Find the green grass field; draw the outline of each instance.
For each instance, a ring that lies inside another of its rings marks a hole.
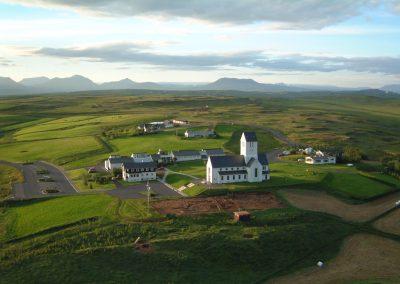
[[[6,215],[1,218],[8,218],[12,220],[7,230],[6,239],[21,237],[32,234],[54,227],[76,222],[80,220],[92,217],[98,217],[111,216],[113,208],[113,198],[107,195],[99,194],[101,195],[87,195],[63,197],[36,200],[16,203],[11,205]]]
[[[18,242],[3,245],[0,257],[0,270],[2,281],[28,282],[52,282],[56,280],[60,282],[156,282],[154,281],[181,283],[201,281],[246,283],[266,280],[274,276],[315,263],[315,259],[327,259],[335,255],[340,246],[342,239],[353,232],[354,228],[338,219],[322,214],[306,212],[290,208],[255,212],[252,221],[247,224],[238,224],[232,221],[232,215],[223,213],[191,217],[173,218],[162,222],[156,221],[160,216],[153,212],[147,213],[147,209],[144,201],[126,201],[116,210],[107,210],[114,202],[107,199],[86,200],[86,205],[79,203],[80,210],[68,218],[58,215],[37,214],[52,212],[54,208],[52,202],[59,202],[60,198],[34,204],[28,202],[16,204],[11,210],[25,212],[31,211],[33,216],[43,229],[76,221],[79,213],[79,218],[109,214],[113,211],[116,217],[107,222],[99,221],[84,223],[22,240]],[[138,237],[150,244],[151,252],[145,253],[135,250],[133,243]],[[20,236],[36,232],[29,226],[18,230]],[[143,218],[153,218],[152,222],[136,223]],[[18,214],[16,218],[26,223],[27,219]],[[72,200],[64,199],[62,203],[72,205]],[[49,221],[50,215],[55,220]]]
[[[166,178],[166,182],[176,188],[179,188],[186,185],[192,181],[192,178],[191,178],[187,176],[178,174],[175,174],[171,173],[173,174],[168,174]]]
[[[11,193],[12,185],[14,183],[21,183],[25,180],[21,172],[17,169],[13,167],[5,165],[0,164],[0,201],[5,198]]]
[[[378,181],[369,178],[359,174],[335,173],[330,173],[326,178],[326,179],[323,183],[329,190],[335,193],[343,195],[343,196],[359,200],[367,200],[375,197],[380,196],[393,191],[393,187]]]
[[[166,282],[170,283],[221,282],[245,283],[264,282],[274,277],[334,256],[346,236],[358,231],[357,227],[331,216],[288,208],[253,212],[253,220],[247,224],[233,223],[231,215],[226,213],[189,217],[160,216],[140,200],[119,200],[105,194],[96,194],[54,198],[32,201],[0,203],[0,282],[9,283],[32,282],[125,282]],[[0,99],[0,159],[18,162],[45,160],[63,167],[83,191],[90,189],[79,178],[86,168],[100,163],[112,153],[128,155],[134,152],[155,152],[159,149],[168,150],[219,148],[237,154],[239,150],[239,138],[242,130],[253,130],[257,132],[260,152],[287,146],[272,136],[271,130],[280,132],[290,140],[314,147],[358,147],[369,160],[378,163],[385,154],[400,155],[399,111],[400,99],[359,94],[299,95],[223,92],[167,92],[131,90],[95,93],[85,92],[75,94],[11,97]],[[234,191],[272,191],[284,187],[306,187],[316,190],[324,190],[347,199],[364,201],[399,188],[399,181],[376,171],[364,171],[339,165],[310,166],[292,161],[271,163],[271,181],[259,184],[232,184],[209,190],[200,185],[184,190],[189,195],[223,194]],[[186,119],[192,122],[190,126],[177,128],[180,135],[188,128],[213,127],[219,136],[214,139],[184,139],[176,133],[176,129],[145,136],[136,136],[136,126],[141,123],[172,118]],[[189,162],[171,166],[171,170],[204,178],[205,172],[203,162]],[[191,178],[172,173],[167,179],[176,187],[189,183]],[[143,253],[135,249],[133,243],[139,237],[150,244],[150,252]],[[9,184],[9,169],[0,168],[0,184]],[[104,185],[93,184],[92,188],[113,188],[111,184]]]
[[[206,169],[206,161],[188,161],[186,162],[182,162],[176,163],[173,165],[168,166],[168,169],[172,170],[172,171],[186,174],[191,175],[195,177],[201,178],[205,178],[206,172],[205,167]]]

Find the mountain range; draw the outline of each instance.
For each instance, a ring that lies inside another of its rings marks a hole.
[[[367,89],[369,88],[344,88],[333,86],[299,85],[277,84],[268,84],[260,83],[252,79],[222,78],[214,82],[206,84],[189,84],[167,83],[139,82],[135,82],[129,79],[124,79],[119,81],[107,82],[98,84],[87,78],[79,75],[65,78],[51,78],[44,77],[26,78],[18,82],[6,77],[0,77],[0,95],[34,94],[45,93],[56,93],[81,91],[104,90],[140,89],[157,90],[222,90],[226,91],[230,90],[239,91],[266,92],[278,93],[293,92],[322,91],[353,91]],[[400,93],[400,84],[398,85],[390,85],[384,86],[379,90],[390,92],[395,92]]]

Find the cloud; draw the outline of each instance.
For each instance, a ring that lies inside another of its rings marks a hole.
[[[172,17],[189,18],[217,23],[246,24],[258,22],[267,22],[276,23],[275,28],[292,29],[320,29],[346,20],[361,14],[364,9],[378,4],[377,0],[257,0],[181,0],[174,1],[162,0],[50,0],[8,0],[7,2],[46,7],[59,7],[102,16],[154,16],[168,19]]]
[[[280,71],[323,72],[330,72],[346,70],[350,71],[388,74],[395,75],[400,74],[400,57],[336,57],[303,55],[299,54],[283,55],[278,55],[267,54],[260,50],[246,51],[233,53],[193,54],[180,55],[172,54],[162,54],[150,51],[146,46],[131,43],[115,43],[100,46],[79,48],[75,47],[67,48],[54,48],[46,47],[33,51],[33,54],[37,55],[71,59],[79,59],[93,62],[103,62],[133,64],[144,64],[161,68],[191,70],[204,70],[221,69],[239,67],[244,68],[259,69],[267,71]]]
[[[0,66],[7,67],[14,66],[15,64],[14,65],[13,61],[7,59],[2,57],[0,57]]]

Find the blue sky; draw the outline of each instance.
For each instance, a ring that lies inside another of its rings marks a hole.
[[[0,76],[18,79],[37,76],[64,77],[79,74],[100,82],[130,78],[135,81],[180,82],[207,82],[223,77],[251,78],[267,83],[311,84],[376,87],[388,84],[400,83],[400,5],[398,0],[377,1],[373,0],[305,0],[301,1],[281,0],[269,1],[241,0],[221,0],[217,6],[212,0],[166,1],[146,0],[127,1],[119,0],[67,1],[59,0],[0,0]]]

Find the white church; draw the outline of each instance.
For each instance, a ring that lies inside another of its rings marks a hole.
[[[224,183],[249,182],[260,182],[270,179],[269,169],[269,165],[266,153],[262,154],[258,154],[258,143],[256,135],[254,132],[243,132],[240,140],[241,146],[240,151],[240,155],[212,156],[209,156],[206,167],[207,183],[221,184]]]

